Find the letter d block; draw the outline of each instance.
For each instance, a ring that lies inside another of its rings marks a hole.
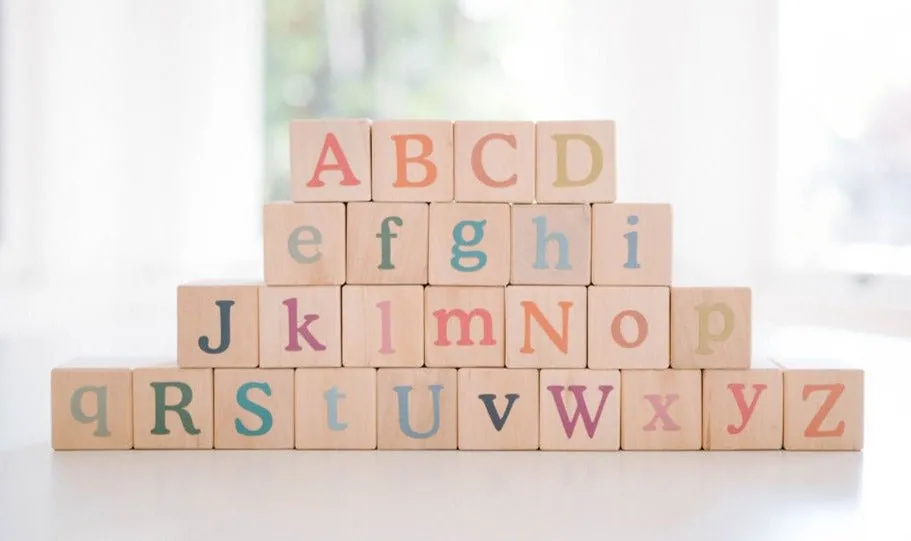
[[[619,370],[562,369],[556,370],[540,370],[540,450],[618,450],[620,446],[621,412],[621,375]]]
[[[368,201],[371,197],[371,128],[369,120],[358,119],[309,120],[293,120],[290,124],[291,199],[298,202],[319,201]]]
[[[346,278],[346,211],[343,203],[298,203],[278,202],[265,205],[263,211],[263,233],[264,279],[268,285],[339,285],[344,283]]]
[[[707,450],[773,450],[782,448],[783,421],[782,372],[777,367],[755,368],[747,370],[703,370],[703,448]]]
[[[429,218],[430,225],[429,258],[429,283],[433,285],[475,285],[502,286],[508,284],[510,272],[510,208],[508,204],[488,203],[435,203],[430,205]]]
[[[198,369],[163,367],[142,367],[133,370],[133,403],[134,449],[213,449],[213,421],[214,411],[213,388],[213,369]]]
[[[179,286],[177,291],[178,323],[178,366],[191,368],[224,367],[256,367],[259,363],[259,333],[258,324],[259,285],[225,285],[187,284]]]
[[[671,367],[677,369],[745,369],[750,367],[752,326],[751,317],[751,289],[744,287],[720,288],[671,287]]]
[[[52,447],[56,450],[104,449],[119,450],[131,449],[133,445],[132,392],[132,376],[129,368],[113,368],[78,366],[74,363],[66,366],[54,368],[51,373],[52,423]]]
[[[625,450],[697,450],[701,449],[702,419],[702,375],[700,370],[670,370],[621,370],[621,448]]]
[[[214,371],[214,448],[219,449],[290,449],[294,447],[294,371],[290,369],[220,369]]]
[[[536,123],[536,150],[537,156],[536,201],[542,203],[608,203],[616,200],[615,125],[613,121],[598,120],[594,121],[546,121]]]
[[[427,202],[452,201],[454,192],[453,173],[453,121],[429,120],[379,120],[373,123],[372,135],[373,177],[372,196],[374,201]]]
[[[535,177],[535,124],[529,121],[456,121],[454,125],[454,166],[455,200],[462,202],[493,202],[532,203],[534,199]]]
[[[453,450],[457,448],[457,371],[453,369],[430,369],[380,368],[377,373],[377,427],[378,449],[446,449]]]
[[[307,368],[296,370],[295,397],[296,449],[375,449],[377,442],[377,429],[376,370],[372,368],[334,368],[322,369]]]

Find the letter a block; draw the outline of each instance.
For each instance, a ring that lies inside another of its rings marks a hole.
[[[590,281],[591,257],[591,206],[586,204],[572,205],[537,205],[515,205],[512,209],[512,240],[511,284],[578,285],[588,285]]]
[[[152,366],[133,369],[133,403],[134,449],[213,449],[213,423],[214,411],[213,388],[213,369],[206,368],[196,369],[165,366]]]
[[[422,329],[424,320],[424,288],[420,286],[363,286],[347,285],[342,287],[342,335],[344,339],[342,345],[342,365],[348,367],[419,367],[424,365],[424,345]]]
[[[614,121],[545,121],[536,123],[536,150],[537,156],[536,201],[542,203],[606,203],[616,201],[615,128]]]
[[[264,368],[289,367],[341,367],[341,288],[334,286],[268,286],[261,289],[260,296],[260,366]]]
[[[623,287],[589,286],[588,291],[588,367],[604,369],[663,369],[669,367],[670,351],[670,292],[668,287]]]
[[[290,449],[294,447],[294,369],[220,369],[214,371],[214,403],[215,435],[214,448],[219,449]]]
[[[357,449],[368,450],[376,448],[377,432],[376,370],[371,368],[337,368],[319,369],[296,369],[295,413],[296,417],[296,449]]]
[[[752,325],[751,320],[751,289],[744,287],[720,288],[671,287],[671,367],[677,369],[697,368],[704,369],[744,369],[750,366]]]
[[[371,146],[370,121],[365,119],[308,120],[293,120],[290,124],[290,150],[291,196],[294,201],[301,202],[324,201],[368,201],[371,197]]]
[[[266,283],[272,285],[339,285],[344,283],[346,278],[346,232],[345,207],[343,203],[295,203],[279,202],[265,205],[263,213],[263,226],[264,278]]]
[[[372,139],[373,180],[372,195],[374,201],[427,202],[452,201],[454,193],[453,170],[453,125],[451,121],[431,120],[378,120],[373,124]]]
[[[754,367],[748,370],[705,370],[703,374],[703,448],[707,450],[746,450],[781,449],[783,429],[782,372],[777,367],[761,368]]]
[[[259,286],[234,284],[186,284],[178,287],[177,293],[178,321],[177,337],[178,347],[178,365],[182,367],[256,367],[259,363],[259,331],[258,327],[259,313]]]
[[[535,149],[535,124],[529,121],[456,121],[454,125],[454,166],[455,200],[462,202],[493,202],[532,203],[534,199],[536,154]]]
[[[348,203],[347,208],[347,284],[426,284],[428,280],[428,238],[429,230],[428,219],[429,209],[427,203]]]
[[[380,368],[377,373],[377,403],[378,449],[446,449],[453,450],[457,448],[457,371],[453,369],[429,369]]]
[[[84,449],[107,450],[122,450],[131,449],[133,445],[132,390],[132,377],[130,367],[119,368],[92,360],[77,360],[51,370],[52,428],[51,447],[56,450],[79,450]]]
[[[425,301],[424,320],[426,367],[503,367],[505,347],[505,287],[460,287],[428,286],[424,292]]]
[[[673,244],[672,235],[672,209],[670,205],[661,203],[643,204],[614,203],[614,204],[593,204],[592,252],[592,283],[596,285],[665,286],[671,285]]]
[[[429,282],[433,285],[505,285],[509,282],[510,250],[510,208],[508,204],[485,203],[436,203],[430,205]]]
[[[618,450],[620,445],[621,411],[621,375],[619,370],[594,370],[584,369],[550,370],[540,370],[540,450]]]
[[[471,368],[458,370],[458,432],[459,450],[538,450],[538,414],[539,410],[538,383],[538,371],[533,369],[496,369]]]
[[[506,367],[511,368],[586,368],[587,334],[587,288],[580,286],[507,286],[506,291]]]
[[[701,449],[702,419],[702,400],[701,395],[702,379],[701,370],[623,370],[621,374],[622,387],[621,400],[621,447],[625,450],[697,450]]]

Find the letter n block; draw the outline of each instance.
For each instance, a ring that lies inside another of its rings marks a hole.
[[[260,290],[260,366],[264,368],[319,367],[341,367],[341,288],[334,286],[266,286]]]
[[[458,434],[459,450],[537,450],[539,445],[538,438],[539,400],[538,393],[539,373],[533,369],[505,369],[467,368],[458,370]]]
[[[132,385],[132,374],[129,367],[106,366],[104,361],[86,360],[76,360],[51,370],[52,427],[51,434],[52,448],[56,450],[124,450],[133,448]]]
[[[510,208],[508,204],[486,203],[435,203],[430,205],[429,282],[433,285],[505,285],[509,282],[510,268]]]
[[[564,369],[554,370],[540,370],[540,450],[618,450],[620,446],[621,422],[621,375],[619,370]]]
[[[419,367],[424,365],[424,336],[422,332],[424,321],[424,288],[420,286],[368,286],[346,285],[342,289],[342,365],[348,367]]]
[[[346,230],[345,207],[343,203],[298,203],[278,202],[266,204],[263,211],[263,231],[264,281],[271,285],[340,285],[346,281]]]
[[[663,369],[669,367],[670,351],[670,290],[666,287],[624,287],[590,286],[588,290],[588,367],[604,369]]]
[[[371,368],[330,368],[322,369],[307,368],[296,370],[295,416],[296,420],[296,449],[376,449],[377,431],[376,370]]]
[[[347,208],[347,284],[427,284],[428,278],[429,206],[425,203],[348,203]]]
[[[671,367],[686,369],[745,369],[749,367],[752,352],[751,289],[746,287],[708,288],[688,287],[671,287]]]
[[[214,427],[213,368],[180,368],[168,366],[151,366],[133,369],[133,403],[134,449],[212,449]]]
[[[378,449],[446,449],[453,450],[457,448],[457,369],[440,368],[426,368],[409,369],[403,368],[382,368],[377,370],[377,427]]]
[[[506,291],[506,367],[511,368],[585,368],[587,349],[587,292],[584,286],[507,286]]]
[[[214,369],[214,448],[219,449],[290,449],[294,447],[294,369]]]
[[[625,450],[697,450],[701,449],[702,421],[702,375],[700,370],[670,370],[621,370],[622,393],[621,398],[621,448]]]
[[[514,205],[512,209],[511,254],[511,284],[576,285],[588,285],[590,281],[591,257],[591,206],[586,204],[570,205],[557,205],[535,204],[531,205]]]
[[[592,283],[596,285],[668,286],[672,283],[673,222],[671,205],[663,203],[614,203],[593,205],[592,250]]]
[[[529,121],[456,121],[454,125],[454,166],[455,200],[462,202],[493,202],[532,203],[534,199],[535,177],[535,124]]]
[[[616,172],[615,125],[613,121],[603,120],[585,121],[545,121],[536,123],[536,150],[537,156],[536,201],[542,203],[608,203],[616,200]]]
[[[182,367],[204,368],[209,367],[256,367],[259,363],[259,285],[225,284],[185,284],[179,286],[177,291],[178,323],[177,337],[178,347],[178,365]]]
[[[368,201],[371,197],[371,144],[370,121],[365,119],[336,119],[330,120],[306,119],[291,121],[290,126],[290,150],[291,198],[298,202],[331,201]]]
[[[429,202],[452,201],[454,193],[453,170],[453,122],[444,120],[379,120],[373,123],[372,137],[373,175],[372,197],[374,201],[392,201]]]
[[[707,450],[773,450],[782,448],[783,422],[782,371],[776,367],[752,368],[748,370],[703,370],[703,448]]]

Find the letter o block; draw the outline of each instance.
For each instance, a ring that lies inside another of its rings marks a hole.
[[[594,121],[546,121],[536,123],[537,171],[535,197],[538,203],[603,203],[616,201],[615,126],[614,121],[598,120]]]
[[[372,139],[373,179],[372,196],[374,201],[423,202],[435,202],[452,201],[454,193],[453,172],[453,125],[452,121],[430,120],[378,120],[373,125]]]
[[[133,397],[134,449],[213,449],[214,406],[213,391],[213,369],[206,368],[200,369],[161,367],[140,367],[133,370]]]
[[[346,279],[346,211],[344,203],[296,203],[278,202],[265,205],[263,212],[263,247],[265,283],[271,285],[342,285]]]
[[[668,287],[624,287],[590,286],[588,290],[588,367],[603,369],[662,369],[670,367],[670,293]]]
[[[370,121],[365,119],[338,119],[328,120],[309,119],[305,120],[293,120],[290,124],[290,151],[291,199],[297,202],[333,201],[368,201],[371,197],[371,131]]]
[[[704,369],[744,369],[750,366],[752,342],[751,301],[751,289],[746,287],[703,288],[695,287],[671,287],[671,367],[677,369],[695,368]]]
[[[535,126],[533,122],[456,121],[454,125],[454,162],[455,200],[462,202],[493,202],[532,203],[534,199],[535,177]]]

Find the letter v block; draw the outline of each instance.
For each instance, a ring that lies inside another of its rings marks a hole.
[[[133,448],[132,383],[132,374],[129,366],[118,367],[113,361],[101,359],[77,359],[51,370],[51,443],[54,450],[126,450]]]
[[[400,449],[404,450],[421,449],[453,450],[457,448],[457,373],[456,369],[406,368],[382,368],[377,371],[377,428],[378,449]]]
[[[536,201],[540,203],[608,203],[616,200],[616,172],[615,123],[608,120],[586,121],[545,121],[536,123],[536,150],[537,156]]]
[[[270,285],[340,285],[346,281],[346,210],[343,203],[299,203],[277,202],[264,205],[263,213],[263,232],[264,282]]]
[[[582,369],[548,370],[540,370],[540,450],[618,450],[620,445],[621,399],[621,376],[619,370],[598,370]]]
[[[179,366],[191,368],[224,367],[256,367],[259,363],[259,284],[205,284],[183,284],[177,288],[177,334],[178,352],[177,361]]]
[[[305,368],[296,370],[295,391],[296,449],[356,449],[369,450],[377,448],[377,429],[376,370],[372,368]]]
[[[497,369],[469,368],[458,370],[458,441],[460,450],[537,450],[539,445],[538,432],[539,405],[538,389],[539,375],[536,369]]]
[[[213,387],[213,369],[205,368],[198,369],[164,365],[137,368],[133,370],[133,416],[135,449],[213,449],[213,424],[214,410]]]
[[[428,220],[429,208],[426,203],[348,203],[347,208],[347,284],[401,284],[422,285],[428,282],[428,243],[429,227]]]
[[[700,370],[622,370],[621,375],[622,387],[621,410],[621,447],[625,450],[699,450],[701,446],[702,420],[702,401],[701,397],[702,377]]]
[[[290,449],[294,447],[294,369],[220,369],[214,371],[214,448],[219,449]]]
[[[372,138],[372,172],[373,178],[372,195],[373,201],[426,202],[453,201],[454,192],[453,169],[453,122],[446,120],[379,120],[373,123]]]
[[[341,367],[341,288],[334,286],[265,286],[260,293],[260,366],[264,368],[319,367]]]
[[[371,121],[364,119],[306,119],[290,121],[290,152],[291,198],[298,202],[329,201],[368,201],[371,197]]]
[[[591,206],[586,204],[570,205],[535,205],[514,205],[512,209],[511,254],[511,284],[574,285],[586,285],[590,284],[591,254]]]
[[[751,289],[746,287],[701,288],[697,287],[671,287],[671,368],[680,369],[745,369],[750,367],[752,326],[751,319]]]
[[[505,351],[505,287],[460,287],[430,286],[424,289],[424,322],[425,364],[429,367],[503,367]]]
[[[782,448],[783,424],[782,371],[776,367],[754,367],[748,370],[703,370],[703,448],[707,450],[773,450]]]

